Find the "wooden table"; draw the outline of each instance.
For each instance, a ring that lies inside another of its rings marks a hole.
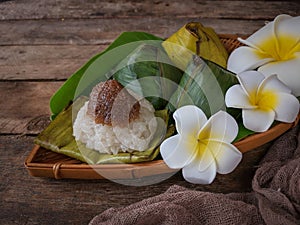
[[[49,122],[49,110],[48,105],[50,97],[63,83],[66,79],[94,54],[104,49],[123,31],[142,31],[149,32],[162,37],[167,37],[189,21],[199,21],[205,25],[213,27],[218,33],[233,33],[243,35],[249,35],[279,14],[285,13],[293,16],[300,15],[300,5],[298,1],[192,1],[186,0],[158,1],[91,1],[61,0],[53,1],[22,0],[18,1],[0,1],[0,133],[0,224],[86,224],[97,214],[111,207],[124,206],[164,192],[169,187],[175,183],[192,189],[203,190],[201,186],[186,183],[179,174],[161,183],[142,187],[135,187],[125,186],[105,180],[60,180],[30,177],[23,164],[33,146],[33,140],[37,134],[43,130]]]

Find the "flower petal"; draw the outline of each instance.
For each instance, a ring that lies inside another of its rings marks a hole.
[[[236,108],[247,109],[256,108],[256,106],[254,106],[250,103],[248,95],[246,94],[241,85],[234,85],[227,90],[225,97],[225,103],[227,107],[232,107]]]
[[[249,97],[253,95],[254,94],[256,94],[261,82],[263,81],[265,77],[260,72],[254,71],[244,71],[246,72],[239,73],[237,76],[238,79],[242,87]]]
[[[269,63],[263,66],[258,69],[260,72],[266,76],[269,76],[273,74],[277,74],[279,79],[284,83],[291,89],[293,94],[296,96],[300,96],[300,73],[299,75],[300,67],[300,51],[299,53],[295,53],[295,58],[290,60],[275,62]]]
[[[237,74],[248,70],[252,70],[258,68],[258,67],[274,60],[273,58],[262,58],[260,52],[256,49],[245,46],[243,46],[234,50],[230,55],[228,59],[227,68],[229,70]]]
[[[178,109],[174,112],[173,116],[175,120],[177,132],[181,135],[185,135],[187,134],[196,136],[202,126],[206,123],[207,119],[207,118],[203,111],[197,107],[193,105],[188,105],[182,107]]]
[[[208,184],[212,183],[216,176],[216,166],[215,162],[211,163],[207,169],[203,171],[199,171],[198,169],[199,167],[198,162],[194,160],[188,165],[182,169],[182,173],[185,180],[191,183],[198,184]]]
[[[209,143],[209,148],[213,154],[216,162],[217,168],[217,172],[221,174],[227,174],[233,171],[237,166],[240,162],[242,158],[242,153],[233,145],[228,143],[220,142],[215,142],[213,141]]]
[[[277,75],[273,74],[264,79],[262,83],[261,83],[259,88],[259,92],[269,91],[276,92],[281,92],[291,94],[291,90],[281,81],[279,80]]]
[[[253,131],[258,132],[263,132],[269,129],[273,122],[275,118],[275,113],[272,109],[268,110],[254,109],[246,109],[242,111],[243,123],[246,128]]]
[[[277,16],[274,21],[275,21],[275,31],[277,35],[282,35],[287,34],[292,35],[299,38],[300,36],[300,16],[293,17],[291,16],[282,14]]]
[[[264,45],[263,45],[266,40],[270,40],[271,37],[274,41],[273,40],[271,44],[276,45],[276,37],[274,27],[274,21],[268,23],[257,31],[248,37],[246,40],[240,39],[238,40],[242,43],[250,46],[254,48],[258,49],[262,52],[268,52],[269,49],[266,49]],[[267,47],[272,47],[270,46],[269,46]],[[276,47],[274,46],[273,46],[274,48]]]
[[[207,140],[210,142],[211,139],[220,141],[225,142],[232,142],[236,137],[238,133],[238,126],[234,118],[229,114],[223,111],[220,111],[213,115],[212,115],[204,126],[200,131],[198,135],[199,140]]]
[[[284,51],[289,50],[291,50],[295,52],[300,50],[300,16],[294,17],[292,17],[288,15],[278,15],[280,16],[276,17],[274,21],[275,21],[274,25],[276,38],[277,38],[278,46],[279,49]]]
[[[160,152],[162,157],[165,162],[170,168],[177,169],[182,168],[186,165],[195,157],[196,151],[196,145],[197,143],[195,138],[195,142],[187,139],[182,138],[180,135],[175,135],[163,141],[163,142],[160,147]]]
[[[290,94],[282,93],[278,93],[278,104],[274,110],[276,114],[275,119],[282,122],[286,122],[289,123],[294,122],[299,112],[299,103],[298,99],[294,96]]]

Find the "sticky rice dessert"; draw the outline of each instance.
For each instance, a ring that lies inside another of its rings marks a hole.
[[[101,153],[115,154],[122,152],[142,151],[147,150],[152,139],[156,131],[157,123],[154,113],[154,107],[144,98],[137,100],[139,98],[134,94],[125,89],[122,85],[115,80],[108,80],[108,81],[100,83],[94,87],[87,102],[81,107],[73,124],[73,135],[77,141],[84,143],[87,147],[98,151]]]

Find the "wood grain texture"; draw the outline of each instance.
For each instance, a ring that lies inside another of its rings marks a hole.
[[[143,1],[97,1],[91,0],[85,1],[75,0],[67,1],[63,0],[49,1],[42,2],[38,0],[32,0],[30,1],[23,0],[19,1],[11,1],[5,2],[0,5],[0,19],[5,20],[44,19],[95,18],[110,18],[147,17],[187,18],[202,17],[200,18],[241,19],[272,19],[277,15],[283,12],[294,16],[299,14],[299,4],[295,1],[268,1],[267,8],[265,1],[201,1],[185,0],[187,1],[173,0],[163,1],[157,0],[153,1],[149,0]],[[241,7],[246,7],[248,10],[241,10]]]
[[[263,20],[245,20],[215,19],[183,18],[174,18],[144,17],[139,19],[131,18],[120,19],[116,18],[97,20],[99,19],[85,19],[77,20],[73,19],[57,20],[31,20],[9,21],[4,21],[0,22],[0,45],[64,45],[68,44],[87,45],[109,44],[119,36],[123,31],[139,31],[148,32],[161,37],[164,38],[168,37],[190,21],[198,21],[207,26],[213,27],[217,33],[225,33],[246,35],[252,33],[264,25],[265,21]]]
[[[90,58],[97,53],[105,49],[108,46],[104,45],[97,46],[93,45],[36,45],[35,46],[29,45],[23,46],[0,46],[0,80],[65,80],[76,71]]]
[[[49,99],[53,94],[62,84],[62,82],[0,82],[0,96],[4,96],[0,98],[0,104],[1,108],[0,115],[0,125],[1,129],[0,133],[5,134],[36,134],[40,132],[48,124],[50,112],[49,111]]]

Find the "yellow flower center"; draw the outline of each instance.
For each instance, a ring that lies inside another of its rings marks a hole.
[[[300,42],[299,44],[296,38],[288,35],[280,35],[279,39],[273,36],[261,42],[258,47],[263,51],[258,51],[258,55],[262,58],[272,58],[276,60],[276,61],[280,61],[289,60],[295,57],[294,53],[300,50]]]
[[[202,156],[206,150],[207,146],[207,143],[205,141],[199,140],[198,139],[197,148],[197,152],[196,157],[198,161],[200,161]]]
[[[207,148],[207,147],[209,140],[209,139],[211,135],[210,130],[208,127],[207,129],[203,129],[199,134],[197,138],[197,144],[196,149],[197,153],[196,158],[197,156],[197,160],[200,160],[205,151],[209,150]]]
[[[278,103],[278,97],[275,91],[269,90],[265,90],[265,91],[257,93],[254,92],[250,94],[249,99],[250,97],[250,103],[255,106],[259,109],[263,110],[267,110],[274,109]]]
[[[202,156],[206,150],[207,148],[207,142],[208,144],[207,136],[208,138],[210,134],[207,130],[203,130],[198,136],[194,136],[196,135],[190,133],[189,135],[185,136],[186,140],[186,142],[190,144],[190,145],[188,148],[190,155],[194,155],[195,159],[195,160],[200,161]]]

